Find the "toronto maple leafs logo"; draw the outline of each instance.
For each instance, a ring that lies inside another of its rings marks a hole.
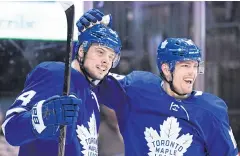
[[[150,152],[147,154],[150,156],[183,156],[183,155],[187,150],[190,146],[192,142],[192,138],[193,136],[188,133],[184,134],[179,137],[179,133],[181,130],[180,126],[179,128],[179,123],[175,117],[168,117],[166,121],[165,119],[162,125],[160,125],[160,134],[159,136],[158,132],[151,127],[149,128],[146,127],[144,134],[145,134],[145,138],[148,143],[147,143]]]
[[[89,130],[83,125],[79,126],[78,124],[77,127],[77,135],[83,148],[82,152],[84,156],[94,156],[98,155],[98,143],[97,138],[98,136],[97,131],[96,120],[94,112],[93,111],[91,118],[90,116],[90,121],[88,122]]]
[[[161,48],[161,49],[165,48],[168,43],[168,41],[166,39],[163,43],[162,41]]]

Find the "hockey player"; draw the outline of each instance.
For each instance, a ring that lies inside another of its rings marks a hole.
[[[120,59],[121,42],[117,33],[105,25],[97,24],[83,32],[81,32],[78,38],[78,50],[75,58],[72,63],[70,91],[70,96],[62,96],[63,81],[64,75],[64,63],[60,62],[44,62],[38,65],[33,71],[28,74],[24,88],[7,112],[5,120],[3,124],[3,131],[7,140],[11,145],[20,146],[19,156],[56,156],[58,152],[58,147],[59,125],[67,125],[67,134],[65,152],[65,156],[81,156],[98,155],[98,140],[97,142],[99,123],[99,105],[97,101],[96,96],[92,90],[93,80],[101,80],[106,76],[110,69],[115,67],[118,63]],[[98,21],[102,20],[97,12],[90,12],[99,17]],[[77,26],[80,27],[78,21]]]
[[[123,137],[125,146],[125,156],[141,156],[145,155],[154,156],[208,156],[236,156],[238,152],[236,143],[229,123],[229,119],[227,110],[227,106],[223,100],[216,96],[211,94],[193,90],[193,85],[197,77],[201,60],[201,51],[190,39],[180,38],[169,38],[159,44],[157,52],[157,63],[160,73],[160,77],[148,72],[135,71],[125,76],[114,75],[105,79],[96,91],[100,103],[103,103],[115,110],[119,125],[120,131]]]
[[[223,100],[216,96],[211,94],[193,90],[193,85],[196,79],[201,58],[200,50],[196,46],[191,40],[178,38],[170,38],[159,44],[157,60],[159,69],[161,74],[161,78],[151,73],[138,71],[133,72],[125,77],[116,77],[119,82],[112,78],[109,78],[101,84],[98,92],[99,102],[105,104],[114,109],[117,115],[120,130],[124,140],[126,156],[131,155],[169,156],[173,155],[196,156],[214,155],[221,156],[234,156],[238,153],[236,143],[229,123],[229,119],[227,110],[227,106]]]

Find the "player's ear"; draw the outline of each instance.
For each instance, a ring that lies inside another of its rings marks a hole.
[[[167,80],[171,79],[171,73],[169,67],[170,66],[166,63],[163,63],[161,67],[162,71],[165,76]]]
[[[82,58],[83,58],[84,55],[83,46],[80,46],[78,52],[79,57]]]

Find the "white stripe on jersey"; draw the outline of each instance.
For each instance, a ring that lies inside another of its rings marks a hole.
[[[9,120],[13,117],[15,116],[12,116],[10,117],[6,120],[4,122],[2,125],[2,129],[4,136],[5,134],[5,127]]]
[[[28,111],[24,108],[15,108],[11,109],[6,112],[6,116],[7,116],[14,112],[18,113],[26,111]]]
[[[21,112],[28,111],[26,109],[22,108],[15,108],[11,109],[6,112],[6,116],[7,116],[15,112],[16,113],[20,113]],[[5,136],[5,127],[9,120],[15,116],[15,115],[10,116],[12,117],[8,117],[8,119],[6,119],[2,125],[2,130]]]

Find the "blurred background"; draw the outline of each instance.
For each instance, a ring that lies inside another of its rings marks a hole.
[[[151,2],[123,1],[119,2],[115,1],[87,1],[85,2],[76,0],[76,20],[86,11],[94,7],[107,14],[112,14],[113,18],[113,29],[118,32],[123,43],[122,55],[120,65],[112,71],[121,74],[126,74],[134,70],[143,70],[152,72],[158,74],[155,58],[158,44],[167,37],[183,37],[190,38],[202,49],[205,63],[205,74],[199,76],[195,88],[201,90],[215,94],[225,100],[229,108],[229,113],[230,121],[236,140],[240,145],[240,106],[238,103],[240,100],[239,92],[240,84],[240,15],[240,2],[223,1],[219,2],[190,2],[157,1]],[[23,89],[24,83],[27,73],[42,61],[64,61],[66,45],[66,23],[63,12],[58,14],[59,6],[50,12],[46,10],[42,13],[39,3],[46,9],[52,5],[52,2],[11,2],[12,3],[17,3],[18,9],[4,9],[10,2],[0,2],[0,35],[0,111],[3,117],[7,109],[12,104],[19,92]],[[123,150],[122,144],[117,140],[109,146],[110,151],[99,153],[106,156],[121,154]],[[112,130],[103,126],[103,132]],[[6,155],[0,149],[0,156]],[[5,145],[0,140],[0,148]],[[32,10],[24,9],[29,6]]]

